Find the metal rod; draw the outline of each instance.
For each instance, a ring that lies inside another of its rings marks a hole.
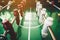
[[[0,11],[1,11],[9,5],[8,3],[7,5],[6,5],[3,7],[2,8]],[[13,0],[12,3],[16,2]]]
[[[48,27],[48,29],[50,33],[53,40],[57,40],[56,39],[50,27]]]
[[[13,24],[16,18],[17,17],[14,17],[11,22],[11,24]]]
[[[54,4],[53,6],[59,10],[60,10],[60,8]],[[51,4],[53,3],[48,0],[46,1],[50,4]]]

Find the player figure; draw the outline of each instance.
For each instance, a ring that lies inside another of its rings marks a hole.
[[[46,9],[44,8],[42,8],[42,9],[39,16],[39,23],[45,24],[44,23],[44,22],[47,17]]]
[[[38,18],[38,20],[41,12],[42,6],[42,5],[39,0],[38,2],[37,0],[36,5],[36,9]]]
[[[48,33],[48,27],[52,26],[53,22],[53,18],[51,17],[47,17],[47,19],[45,19],[43,27],[41,31],[42,36],[43,38],[47,37]]]
[[[14,15],[16,18],[16,24],[19,25],[20,21],[19,14],[17,9],[14,9]]]
[[[26,3],[26,0],[22,0],[20,4],[18,4],[18,11],[20,14],[22,18],[24,14],[23,13]]]
[[[2,22],[3,26],[6,31],[10,30],[9,31],[8,33],[10,34],[10,36],[11,40],[16,40],[16,33],[15,33],[11,23],[6,19],[3,21]]]

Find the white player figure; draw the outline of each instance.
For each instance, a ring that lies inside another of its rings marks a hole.
[[[42,5],[39,0],[38,2],[37,0],[36,4],[36,8],[37,16],[39,17],[42,7]]]
[[[43,38],[45,38],[48,34],[48,27],[52,26],[53,22],[53,18],[51,17],[47,17],[47,18],[44,22],[43,29],[42,27],[41,33]]]
[[[45,8],[42,8],[42,9],[39,15],[39,23],[44,24],[44,22],[47,17],[47,13]]]
[[[7,9],[8,11],[10,7],[13,2],[14,1],[9,1],[7,5]]]

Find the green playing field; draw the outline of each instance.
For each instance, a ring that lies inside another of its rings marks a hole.
[[[29,9],[28,8],[28,13],[24,12],[25,16],[21,19],[21,24],[19,26],[16,24],[16,20],[12,25],[13,27],[15,32],[17,33],[17,40],[29,40],[29,26],[30,28],[30,40],[48,40],[52,40],[52,38],[48,30],[48,36],[44,39],[42,38],[41,34],[41,30],[43,25],[39,24],[38,20],[38,16],[37,18],[35,10],[32,10],[31,14],[32,12],[32,16],[31,18],[30,16],[31,20],[26,19],[30,17],[28,17],[29,13]],[[56,7],[54,12],[52,12],[47,9],[47,11],[46,11],[48,15],[54,18],[53,24],[52,27],[51,27],[54,34],[57,40],[60,40],[60,19],[58,15],[58,13],[60,13],[58,9],[57,10]],[[11,22],[11,21],[14,16],[13,17],[13,12],[5,9],[1,11],[0,14],[0,18],[1,16],[2,15],[6,15],[6,18],[8,18],[10,22]],[[2,24],[2,20],[0,19],[0,34],[3,34],[4,30],[5,31]],[[10,35],[9,34],[6,36],[8,40],[10,40]],[[26,11],[27,11],[27,10],[26,9]],[[27,16],[26,17],[26,15],[27,15]]]

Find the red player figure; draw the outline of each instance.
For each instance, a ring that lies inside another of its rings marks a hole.
[[[10,31],[8,32],[10,35],[11,40],[16,40],[16,33],[15,33],[11,23],[7,20],[4,20],[2,23],[4,28],[7,32],[8,29]]]
[[[23,5],[21,4],[19,4],[18,7],[20,15],[23,17]]]
[[[27,2],[23,0],[23,2],[22,0],[20,4],[22,4],[24,10],[26,3]]]
[[[50,2],[52,2],[52,5],[54,5],[54,0]]]
[[[22,0],[24,1],[21,1],[20,5],[19,3],[18,6],[19,12],[22,17],[23,17],[23,12],[26,4],[26,0]]]
[[[14,15],[16,18],[16,22],[18,26],[20,22],[18,10],[16,9],[14,9]]]

